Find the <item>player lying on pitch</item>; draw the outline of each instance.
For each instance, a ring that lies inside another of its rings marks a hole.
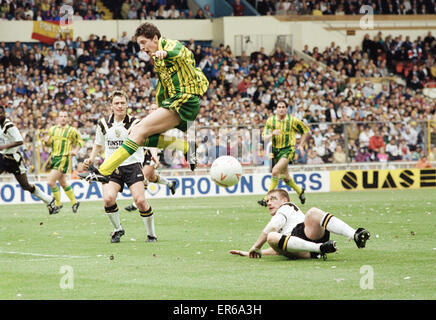
[[[329,213],[315,207],[308,210],[305,215],[295,204],[289,202],[290,199],[287,190],[275,189],[268,192],[267,197],[267,206],[272,217],[270,221],[266,226],[257,240],[248,252],[239,250],[230,250],[231,254],[243,256],[248,256],[251,258],[260,258],[264,255],[283,255],[291,259],[326,258],[325,254],[337,251],[336,242],[330,239],[330,232],[335,234],[342,235],[354,240],[358,248],[364,248],[370,236],[369,232],[363,228],[354,229],[338,218]],[[262,247],[267,241],[271,248],[261,250]]]

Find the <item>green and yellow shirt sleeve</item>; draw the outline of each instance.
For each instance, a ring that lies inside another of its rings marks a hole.
[[[49,139],[46,143],[45,141],[45,145],[50,146],[51,146],[53,139],[53,134],[56,126],[53,126],[49,128],[48,131],[47,130],[49,137]]]
[[[163,100],[168,99],[179,93],[184,93],[194,95],[202,96],[207,90],[209,83],[206,77],[201,70],[195,66],[195,59],[193,53],[179,41],[162,38],[160,38],[158,44],[158,50],[166,50],[167,56],[163,59],[154,58],[155,71],[158,77],[158,83],[156,89],[156,96],[157,104],[161,106]]]
[[[72,135],[73,139],[73,144],[80,147],[81,149],[84,145],[84,142],[82,138],[77,130],[78,129],[74,129],[74,134]]]
[[[310,130],[310,128],[302,121],[295,117],[291,117],[291,129],[303,135],[309,132]]]
[[[265,139],[265,136],[271,134],[272,132],[272,119],[271,117],[267,119],[262,135],[262,138]]]
[[[290,120],[290,126],[289,139],[290,145],[295,146],[296,142],[296,134],[298,133],[302,135],[307,134],[310,130],[310,128],[302,121],[295,117],[291,116],[289,122]]]
[[[178,59],[183,58],[187,56],[187,53],[190,53],[190,50],[189,50],[180,42],[176,40],[165,39],[161,38],[159,41],[159,50],[164,50],[168,53],[165,59]]]

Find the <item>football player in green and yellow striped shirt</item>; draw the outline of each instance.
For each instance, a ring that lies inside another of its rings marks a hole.
[[[51,147],[51,161],[50,168],[51,170],[48,177],[48,183],[51,189],[53,195],[56,200],[56,206],[60,208],[62,205],[60,198],[60,191],[57,185],[57,181],[59,181],[60,185],[64,190],[71,202],[73,212],[76,213],[80,203],[76,199],[72,187],[68,184],[65,173],[66,174],[70,166],[70,156],[75,156],[84,143],[80,135],[76,129],[68,124],[69,120],[69,116],[67,111],[60,111],[58,117],[58,124],[53,126],[48,130],[48,134],[44,140],[46,144]]]
[[[205,94],[209,84],[208,80],[200,69],[196,67],[193,53],[179,41],[163,38],[158,28],[152,24],[147,22],[140,25],[135,32],[135,37],[141,51],[145,52],[152,58],[158,79],[156,90],[156,98],[159,109],[150,114],[133,127],[127,140],[95,171],[90,175],[88,180],[94,180],[103,182],[107,181],[106,177],[112,173],[121,163],[137,150],[138,146],[155,147],[162,149],[166,148],[168,143],[161,134],[171,129],[176,128],[186,132],[188,127],[188,122],[195,120],[200,108],[201,97]],[[196,167],[195,142],[190,146],[186,143],[175,143],[171,147],[178,150],[183,150],[192,170]]]
[[[278,101],[276,108],[276,113],[273,117],[268,118],[262,135],[264,140],[272,139],[273,164],[271,182],[268,191],[274,190],[278,185],[280,178],[284,180],[286,184],[296,191],[302,204],[305,202],[305,198],[304,194],[305,188],[300,188],[295,182],[289,174],[288,168],[288,164],[293,162],[295,153],[296,137],[297,133],[302,135],[300,147],[304,147],[309,137],[309,128],[304,122],[293,116],[287,114],[287,104],[283,101]],[[266,206],[266,197],[258,202],[261,206]]]

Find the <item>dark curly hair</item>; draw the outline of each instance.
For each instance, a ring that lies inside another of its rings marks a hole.
[[[147,22],[146,22],[137,27],[137,28],[135,32],[135,39],[139,36],[143,36],[148,39],[153,39],[156,34],[158,38],[161,38],[161,34],[159,30],[154,24]]]

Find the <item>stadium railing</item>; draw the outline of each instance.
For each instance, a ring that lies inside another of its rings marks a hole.
[[[262,141],[261,137],[264,125],[224,125],[220,126],[196,126],[195,133],[198,145],[199,166],[194,173],[182,166],[180,160],[184,156],[180,153],[177,157],[173,151],[165,151],[170,153],[169,159],[165,156],[160,171],[165,175],[190,175],[207,174],[211,164],[217,156],[229,154],[238,158],[244,167],[244,172],[268,172],[271,168],[271,143]],[[294,171],[338,170],[346,168],[353,169],[416,168],[418,158],[424,155],[431,160],[429,156],[436,153],[436,120],[428,121],[415,121],[420,133],[418,143],[415,147],[420,147],[423,151],[414,155],[415,159],[411,161],[411,153],[408,157],[395,161],[378,161],[373,157],[371,161],[363,162],[356,162],[355,155],[356,148],[349,145],[350,140],[349,131],[351,125],[368,126],[372,129],[378,127],[387,127],[391,123],[381,122],[311,123],[312,135],[316,134],[313,129],[318,128],[323,132],[324,141],[328,141],[329,146],[333,139],[337,144],[341,145],[345,154],[345,163],[331,163],[332,155],[323,159],[329,159],[320,164],[308,164],[308,149],[304,157],[296,160],[291,166]],[[40,132],[32,130],[23,130],[22,133],[25,143],[21,150],[28,168],[28,174],[32,180],[45,181],[49,168],[50,157],[48,147],[42,146],[38,136]],[[85,140],[85,147],[80,150],[78,156],[71,158],[72,167],[69,172],[70,176],[78,165],[89,155],[93,141],[88,132],[79,129],[82,135],[87,136]],[[13,180],[13,176],[4,174],[0,176],[0,182]],[[391,135],[384,135],[384,141],[386,146],[392,137]],[[173,157],[178,161],[179,167],[171,167]],[[221,151],[216,151],[216,143],[222,146]],[[401,123],[401,127],[410,124],[405,122],[396,122]],[[399,141],[401,136],[394,136]],[[436,168],[436,161],[431,164]]]

